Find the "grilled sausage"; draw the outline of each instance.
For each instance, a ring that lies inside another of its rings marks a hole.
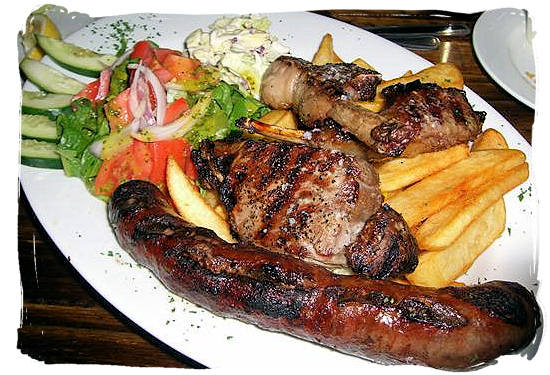
[[[495,281],[475,286],[435,289],[396,284],[389,281],[375,281],[356,276],[336,275],[323,268],[284,254],[278,254],[250,246],[225,243],[208,230],[191,226],[180,218],[158,188],[150,183],[136,180],[122,184],[114,193],[108,205],[108,217],[119,242],[138,262],[147,267],[173,292],[221,316],[235,318],[269,330],[282,332],[325,345],[346,353],[384,363],[403,363],[418,364],[447,369],[462,369],[471,367],[526,346],[533,338],[540,323],[540,311],[533,295],[515,282]]]

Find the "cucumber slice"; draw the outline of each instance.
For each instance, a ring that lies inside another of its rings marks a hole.
[[[29,91],[23,91],[22,96],[22,114],[30,114],[45,115],[51,118],[56,116],[64,109],[70,106],[73,96],[66,94],[58,94]]]
[[[63,168],[60,156],[59,155],[56,150],[56,145],[52,143],[40,141],[32,139],[23,139],[21,142],[21,164],[34,167],[54,169],[61,169]]]
[[[46,116],[40,115],[25,115],[25,114],[21,116],[21,134],[23,138],[30,138],[50,142],[56,143],[58,141],[57,128],[56,122],[52,120]]]
[[[106,67],[110,66],[116,61],[117,57],[113,55],[105,54],[99,54],[93,51],[56,39],[40,35],[36,35],[38,44],[46,54],[62,67],[79,74],[91,77],[99,77],[101,71]]]
[[[75,79],[71,78],[47,65],[35,60],[25,58],[20,64],[20,68],[27,78],[28,79],[37,86],[46,91],[51,93],[68,94],[74,95],[78,93],[87,86],[85,84]]]

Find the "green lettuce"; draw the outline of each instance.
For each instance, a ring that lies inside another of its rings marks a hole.
[[[108,123],[103,112],[101,102],[95,108],[88,99],[83,98],[74,101],[70,108],[60,113],[57,119],[57,129],[60,139],[57,146],[57,150],[61,158],[65,174],[70,177],[77,177],[83,180],[88,188],[92,187],[95,177],[98,173],[102,163],[102,160],[94,156],[88,149],[91,144],[97,140],[107,135],[110,131]]]
[[[271,110],[268,107],[250,95],[244,94],[238,89],[236,85],[230,85],[222,81],[211,92],[212,98],[212,102],[203,121],[187,133],[185,137],[195,148],[204,139],[216,140],[231,137],[237,137],[242,134],[242,130],[235,125],[236,120],[242,117],[247,117],[256,119],[261,117]]]

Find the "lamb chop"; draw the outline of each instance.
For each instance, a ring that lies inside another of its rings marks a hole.
[[[272,251],[286,253],[305,259],[333,266],[349,267],[355,272],[376,279],[394,277],[413,271],[417,264],[417,244],[402,216],[383,203],[376,171],[368,162],[337,151],[284,142],[272,142],[239,139],[234,141],[203,141],[198,150],[192,151],[192,158],[197,168],[201,186],[218,191],[221,202],[225,205],[231,229],[240,242],[259,246]]]
[[[424,84],[419,81],[414,81],[405,85],[399,84],[385,88],[382,92],[386,100],[387,106],[381,113],[374,113],[358,105],[353,101],[368,101],[373,99],[376,88],[381,79],[379,74],[373,71],[360,68],[351,71],[348,64],[328,64],[324,66],[316,66],[302,59],[285,56],[274,61],[264,75],[261,88],[261,99],[274,109],[292,109],[307,128],[317,127],[325,118],[331,118],[378,154],[392,157],[401,156],[413,156],[420,153],[440,150],[474,139],[480,132],[486,113],[473,111],[463,91],[452,88],[442,88],[434,84]],[[351,88],[358,86],[364,88],[360,92],[369,94],[361,95]]]
[[[281,56],[272,63],[263,75],[260,91],[262,101],[269,106],[276,109],[291,109],[299,115],[299,119],[307,126],[311,128],[315,127],[323,120],[328,117],[328,113],[336,101],[343,99],[348,99],[356,101],[372,101],[376,94],[376,87],[381,81],[381,75],[377,72],[365,69],[353,64],[342,63],[338,64],[315,65],[305,60],[289,56]]]

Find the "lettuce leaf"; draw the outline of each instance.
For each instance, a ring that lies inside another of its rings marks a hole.
[[[60,139],[57,146],[57,150],[61,157],[64,170],[66,175],[70,177],[77,177],[83,180],[89,189],[102,164],[102,160],[94,156],[88,149],[93,142],[107,135],[110,131],[108,123],[102,110],[102,103],[97,103],[97,107],[92,106],[92,103],[87,99],[82,98],[74,101],[69,109],[62,112],[57,118],[57,126]]]
[[[242,130],[235,126],[235,121],[242,117],[259,118],[271,110],[267,106],[251,96],[243,93],[238,89],[236,85],[230,85],[222,81],[211,92],[212,98],[212,102],[203,121],[188,132],[185,137],[196,149],[203,139],[217,140],[232,137],[237,137],[242,134]]]

